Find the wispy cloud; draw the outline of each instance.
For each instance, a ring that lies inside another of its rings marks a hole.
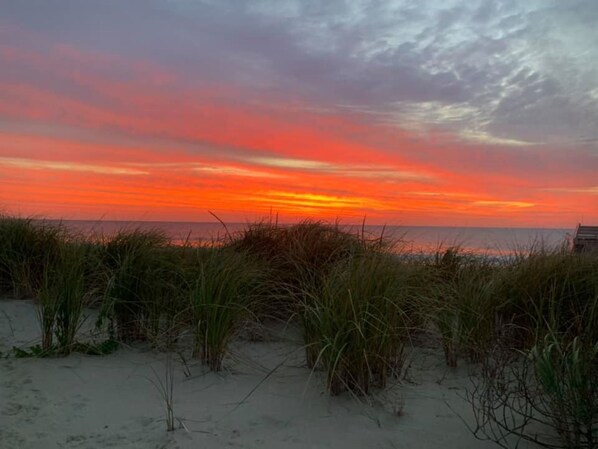
[[[375,198],[359,196],[346,196],[328,195],[312,193],[305,193],[278,191],[268,191],[258,195],[262,200],[274,205],[293,207],[306,208],[323,211],[331,211],[348,210],[354,213],[357,210],[373,209],[378,210],[388,209],[387,205]]]
[[[310,160],[275,157],[249,157],[246,161],[261,165],[280,168],[295,169],[318,170],[328,170],[333,167],[331,164],[324,162]]]
[[[249,162],[259,165],[296,170],[303,170],[318,173],[360,178],[372,178],[380,180],[386,179],[407,180],[430,181],[435,177],[432,174],[423,172],[404,170],[388,166],[376,165],[359,165],[331,163],[311,160],[296,159],[277,157],[252,157],[245,159]]]
[[[536,206],[536,204],[531,202],[521,201],[512,201],[490,200],[480,200],[474,201],[471,204],[475,206],[489,207],[510,208],[518,209],[529,208]]]
[[[459,132],[459,136],[467,140],[483,144],[492,145],[522,147],[540,145],[542,142],[533,142],[510,138],[506,138],[494,136],[486,132],[482,131],[468,130],[467,129]]]
[[[406,194],[427,197],[438,197],[461,198],[471,198],[477,195],[474,193],[455,192],[447,191],[443,192],[433,191],[411,191]]]
[[[85,164],[73,162],[68,162],[50,161],[26,159],[0,157],[0,165],[25,169],[43,169],[69,171],[83,172],[87,172],[106,175],[149,175],[148,171],[125,167],[101,165]]]
[[[272,173],[246,168],[223,165],[219,166],[215,165],[193,166],[192,164],[190,169],[196,172],[204,173],[209,175],[232,176],[259,178],[284,178],[284,174]],[[189,168],[189,164],[185,166]]]
[[[555,192],[572,193],[583,194],[598,195],[598,186],[592,186],[588,187],[562,187],[546,188],[542,190]]]

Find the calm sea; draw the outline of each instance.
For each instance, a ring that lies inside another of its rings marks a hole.
[[[440,247],[459,245],[463,250],[478,254],[499,255],[508,255],[517,250],[525,250],[538,243],[551,247],[555,247],[564,244],[571,236],[573,229],[460,227],[406,226],[365,226],[365,232],[372,236],[379,236],[384,231],[385,236],[396,239],[401,239],[403,248],[415,252],[433,252]],[[111,235],[122,229],[158,229],[164,231],[174,242],[179,244],[188,240],[193,243],[206,243],[226,235],[226,231],[221,223],[163,222],[131,221],[84,221],[66,220],[61,222],[69,229],[89,235],[100,234],[107,236]],[[227,231],[234,234],[248,225],[243,223],[227,223]],[[345,228],[355,232],[360,231],[361,226],[346,226]]]

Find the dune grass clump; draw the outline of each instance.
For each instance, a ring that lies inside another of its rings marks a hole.
[[[44,267],[56,258],[65,237],[64,229],[60,226],[31,218],[21,218],[4,216],[0,215],[0,294],[9,294],[15,298],[34,297],[35,293],[42,285],[44,278]]]
[[[323,280],[340,262],[361,254],[387,251],[391,245],[383,236],[369,238],[363,233],[352,232],[336,223],[328,223],[320,221],[306,220],[295,225],[283,226],[271,221],[260,222],[250,225],[238,234],[230,237],[225,245],[236,251],[245,252],[265,269],[267,276],[264,281],[267,288],[263,290],[265,297],[259,303],[260,309],[255,311],[260,318],[272,317],[287,320],[299,317],[306,340],[306,360],[308,368],[313,368],[318,357],[317,345],[310,340],[312,323],[305,320],[305,306],[321,291]]]
[[[474,382],[475,388],[468,393],[478,425],[474,432],[507,448],[511,438],[528,440],[542,447],[557,448],[592,448],[598,445],[598,259],[595,254],[575,254],[562,249],[550,250],[537,248],[528,254],[518,254],[514,260],[503,265],[499,271],[497,291],[501,302],[493,307],[497,317],[509,326],[510,333],[482,362],[482,375]]]
[[[431,293],[432,303],[430,307],[432,320],[435,324],[441,336],[444,354],[447,365],[453,367],[457,365],[457,355],[458,345],[460,338],[460,315],[461,311],[459,305],[455,287],[455,283],[462,265],[463,258],[459,253],[459,248],[450,248],[442,253],[439,251],[435,253],[432,268],[435,281],[433,285],[434,287]]]
[[[226,247],[248,254],[267,270],[269,274],[268,279],[267,300],[262,303],[265,308],[260,315],[288,319],[296,313],[296,298],[301,297],[307,285],[317,290],[321,278],[339,261],[354,254],[383,247],[387,243],[382,237],[369,239],[364,235],[351,232],[337,223],[331,224],[320,221],[306,220],[298,224],[286,226],[270,221],[265,221],[252,224],[238,234],[230,236],[225,243]]]
[[[197,250],[197,265],[192,273],[189,303],[191,322],[194,338],[193,354],[213,371],[219,371],[231,340],[241,328],[245,320],[254,312],[259,295],[257,290],[262,279],[262,272],[243,254],[226,249],[212,247]]]
[[[358,254],[341,261],[323,278],[321,289],[316,293],[309,291],[310,300],[304,304],[303,317],[306,346],[315,348],[317,355],[316,366],[321,366],[326,372],[328,390],[333,396],[347,390],[358,395],[368,394],[373,387],[384,387],[390,374],[401,369],[406,339],[408,335],[410,319],[407,312],[409,304],[419,300],[413,288],[416,272],[408,266],[400,263],[390,255],[374,252]]]
[[[519,255],[515,261],[504,268],[500,294],[505,300],[504,304],[498,311],[505,322],[512,322],[519,330],[518,339],[524,347],[531,347],[549,331],[564,335],[569,340],[582,335],[598,341],[598,308],[595,301],[598,296],[598,256],[594,254],[578,254],[569,252],[562,249],[548,250],[540,248],[527,255]]]
[[[466,353],[473,361],[479,361],[498,341],[512,350],[530,348],[550,330],[566,336],[570,340],[581,335],[590,335],[594,338],[598,337],[598,314],[595,305],[598,288],[598,257],[590,254],[575,254],[561,249],[551,250],[536,248],[528,253],[520,253],[512,260],[499,263],[477,256],[470,256],[461,253],[457,247],[435,255],[431,268],[435,276],[431,296],[431,316],[441,335],[447,363],[450,367],[456,365],[458,353]]]
[[[276,265],[279,270],[293,274],[298,263],[316,270],[324,268],[343,258],[365,249],[370,249],[376,246],[383,246],[386,242],[383,237],[369,239],[364,235],[351,232],[336,223],[332,224],[320,221],[305,220],[297,224],[285,226],[270,221],[266,221],[250,224],[238,234],[230,236],[225,245],[236,250],[240,250]]]
[[[528,350],[510,354],[495,352],[484,364],[481,378],[475,380],[474,389],[468,391],[468,398],[473,408],[476,426],[471,429],[478,438],[493,441],[504,448],[517,447],[515,442],[524,440],[544,448],[587,449],[598,447],[598,341],[593,342],[579,336],[570,340],[562,335],[549,331]]]
[[[563,447],[570,449],[598,447],[598,341],[588,342],[577,336],[568,342],[552,334],[548,334],[543,341],[531,349],[530,356],[534,369],[534,375],[539,392],[526,390],[526,394],[536,414],[547,419],[557,435]]]
[[[280,254],[281,246],[281,236],[285,229],[277,223],[271,221],[259,221],[254,223],[250,223],[242,230],[234,234],[228,234],[224,241],[224,246],[265,260],[272,260]]]
[[[122,230],[112,237],[103,242],[99,254],[100,263],[105,277],[105,291],[100,318],[100,323],[107,318],[116,330],[116,336],[120,341],[127,342],[138,340],[146,340],[152,325],[159,322],[164,306],[171,297],[176,279],[176,262],[171,259],[172,252],[168,248],[169,241],[162,232],[152,230],[148,231],[136,229],[132,230]]]
[[[57,255],[46,260],[42,284],[37,294],[38,314],[42,330],[42,351],[47,352],[54,350],[63,355],[67,355],[73,350],[77,333],[83,321],[83,308],[90,293],[87,289],[85,274],[86,247],[73,242],[65,242],[60,247]]]
[[[438,252],[434,258],[432,268],[434,282],[430,285],[431,311],[432,319],[440,333],[447,366],[456,367],[459,353],[466,353],[472,360],[478,360],[489,350],[497,335],[497,312],[501,300],[497,293],[497,277],[500,267],[491,264],[486,258],[468,256],[459,252],[459,248],[450,248],[442,253]]]

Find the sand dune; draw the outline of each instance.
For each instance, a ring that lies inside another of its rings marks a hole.
[[[197,363],[189,363],[187,373],[181,360],[174,355],[174,410],[177,418],[185,426],[173,432],[166,432],[164,402],[155,384],[165,373],[166,355],[144,348],[127,348],[103,357],[74,354],[65,358],[5,358],[0,361],[0,445],[1,449],[102,448],[328,448],[477,448],[496,447],[492,443],[475,440],[454,410],[466,419],[470,417],[469,405],[459,397],[468,382],[467,367],[447,371],[440,353],[434,348],[418,347],[411,356],[411,365],[404,380],[370,400],[361,402],[348,395],[328,397],[320,373],[311,374],[304,366],[300,343],[290,330],[275,341],[253,342],[239,341],[235,344],[224,374],[208,373]],[[5,354],[13,345],[28,346],[38,339],[38,325],[33,303],[29,301],[0,300],[0,350]]]

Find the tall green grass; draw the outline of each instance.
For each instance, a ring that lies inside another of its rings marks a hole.
[[[598,311],[595,300],[598,296],[598,254],[581,254],[571,253],[562,249],[550,250],[539,248],[529,254],[520,254],[513,263],[507,265],[503,270],[499,295],[504,299],[504,304],[497,310],[503,321],[510,322],[519,329],[518,340],[523,347],[531,347],[549,331],[565,335],[570,341],[577,336],[584,335],[594,340],[598,340]]]
[[[513,260],[494,261],[478,256],[472,256],[461,253],[458,248],[451,248],[435,256],[430,267],[434,277],[430,293],[430,315],[441,335],[448,365],[455,366],[458,353],[466,353],[474,360],[479,360],[501,337],[501,344],[507,344],[512,349],[530,348],[548,332],[555,331],[572,339],[583,334],[598,339],[598,312],[595,307],[598,288],[598,256],[590,254],[577,254],[561,249],[548,249],[537,247],[529,253],[518,253]]]
[[[317,269],[322,269],[340,259],[364,249],[383,248],[389,244],[383,235],[369,238],[363,233],[353,232],[337,223],[328,223],[320,221],[305,220],[297,224],[285,226],[269,221],[263,221],[248,225],[245,229],[234,235],[229,235],[225,242],[228,247],[246,252],[261,259],[275,263],[279,269],[293,273],[297,263]]]
[[[210,248],[197,251],[197,267],[192,273],[192,282],[189,298],[194,343],[193,354],[214,371],[220,371],[230,341],[241,328],[244,322],[257,309],[256,304],[259,299],[258,289],[262,274],[261,270],[251,263],[245,256],[229,249]]]
[[[260,222],[250,225],[242,231],[229,237],[226,242],[226,247],[245,253],[264,268],[267,276],[264,280],[266,286],[263,300],[258,302],[260,309],[255,312],[262,319],[270,317],[287,320],[299,317],[304,332],[306,347],[307,367],[313,368],[318,357],[319,348],[311,338],[313,334],[311,328],[317,324],[306,319],[305,308],[312,298],[319,295],[323,287],[323,282],[339,263],[362,254],[378,252],[383,253],[389,250],[390,244],[383,235],[370,237],[361,232],[355,232],[336,223],[328,223],[320,221],[306,220],[295,225],[281,226],[271,221]]]
[[[105,280],[105,290],[100,319],[100,323],[106,318],[115,330],[117,338],[124,342],[148,339],[148,332],[156,331],[156,323],[159,323],[164,304],[170,301],[175,293],[176,271],[176,261],[171,259],[172,253],[168,248],[169,241],[163,233],[153,230],[147,231],[135,229],[133,230],[122,230],[113,236],[103,241],[98,252],[99,261]]]
[[[598,447],[598,341],[589,343],[578,336],[568,342],[553,334],[547,334],[543,341],[539,342],[530,350],[529,355],[533,364],[535,378],[539,391],[531,395],[527,386],[528,397],[532,402],[535,413],[549,421],[555,430],[563,447],[570,449]]]
[[[440,333],[447,364],[453,367],[457,365],[458,354],[464,354],[477,361],[491,346],[497,336],[497,311],[504,300],[498,294],[500,266],[490,263],[489,259],[462,254],[457,246],[435,255],[431,267],[433,281],[429,286],[428,298],[431,299],[431,318]]]
[[[490,310],[495,316],[504,334],[485,355],[481,377],[470,396],[477,422],[477,432],[505,447],[509,436],[530,441],[543,447],[562,448],[592,448],[598,445],[598,258],[596,254],[578,254],[560,249],[550,250],[539,247],[527,254],[520,254],[497,269],[495,278],[495,296],[499,299]],[[497,359],[497,354],[507,354]]]
[[[285,227],[271,221],[253,224],[209,248],[176,247],[159,231],[123,230],[111,237],[87,240],[70,238],[63,227],[36,220],[1,216],[0,221],[0,293],[21,297],[36,297],[45,349],[60,347],[65,354],[73,346],[86,304],[100,309],[100,323],[108,322],[120,341],[149,340],[153,343],[165,337],[169,348],[184,327],[193,332],[193,353],[214,371],[220,369],[231,342],[250,319],[265,322],[273,317],[296,322],[303,332],[308,367],[325,370],[328,390],[335,395],[347,390],[357,394],[368,394],[372,388],[383,387],[391,374],[401,369],[402,357],[413,330],[431,330],[440,336],[448,365],[456,365],[458,356],[465,355],[472,361],[485,363],[496,348],[516,356],[521,350],[537,361],[537,385],[547,385],[547,361],[552,361],[561,382],[580,385],[579,376],[588,381],[589,371],[580,368],[576,382],[563,366],[590,356],[598,340],[598,256],[539,247],[502,262],[465,254],[454,247],[429,259],[394,252],[391,244],[382,237],[372,238],[334,223],[307,221]],[[546,386],[542,394],[558,402],[560,396]],[[559,345],[547,342],[547,338],[555,338]]]
[[[598,443],[598,342],[590,342],[582,337],[576,337],[571,340],[567,336],[549,331],[529,349],[515,352],[497,348],[483,364],[482,375],[474,380],[474,389],[466,392],[473,408],[476,425],[472,430],[478,438],[493,441],[505,448],[516,447],[519,441],[528,441],[539,447],[571,449],[594,449]]]
[[[317,350],[316,366],[320,365],[327,373],[327,387],[331,394],[337,394],[347,390],[360,395],[366,394],[374,387],[384,387],[390,374],[400,370],[411,319],[407,311],[419,299],[412,287],[419,274],[412,267],[401,263],[391,256],[375,252],[358,253],[340,262],[323,278],[321,290],[306,292],[309,299],[304,305],[304,328],[306,345]]]
[[[65,236],[65,231],[61,226],[51,224],[47,222],[30,218],[19,218],[0,215],[0,294],[7,294],[17,298],[27,297],[32,298],[42,285],[44,278],[44,267],[57,256]]]
[[[38,313],[42,330],[42,351],[52,351],[55,342],[58,353],[69,354],[73,349],[77,333],[83,321],[83,311],[87,299],[91,293],[86,285],[85,270],[86,247],[73,242],[63,243],[59,249],[56,257],[48,258],[45,267],[42,284],[37,295]]]
[[[225,246],[239,252],[247,254],[266,270],[268,275],[265,280],[267,293],[262,304],[261,316],[288,319],[297,313],[297,298],[302,296],[307,288],[318,289],[323,275],[331,270],[337,262],[358,253],[374,250],[383,250],[388,243],[383,237],[371,238],[349,230],[338,223],[328,223],[320,221],[306,220],[296,225],[283,226],[271,221],[264,221],[249,225],[239,233],[227,237]]]

